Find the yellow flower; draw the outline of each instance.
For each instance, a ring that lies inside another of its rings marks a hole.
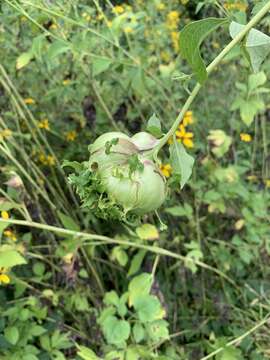
[[[62,83],[64,86],[69,85],[70,81],[69,79],[65,79],[65,81],[64,79]]]
[[[85,20],[90,21],[91,20],[91,16],[86,12],[85,11],[82,15],[82,16]]]
[[[127,34],[132,33],[134,30],[129,26],[128,26],[124,28],[124,32]]]
[[[1,269],[0,267],[0,284],[9,284],[10,282],[10,277],[6,274],[7,270],[8,269],[6,269],[2,267]]]
[[[66,133],[66,140],[69,141],[74,141],[77,136],[77,133],[74,129],[73,131],[70,131]]]
[[[2,219],[7,220],[9,219],[9,213],[6,211],[1,211],[1,215]]]
[[[125,11],[123,6],[119,5],[117,5],[113,7],[113,12],[116,14],[121,14]]]
[[[173,47],[176,53],[177,52],[179,51],[179,33],[176,31],[172,31],[170,35],[171,35],[171,39]]]
[[[17,241],[17,238],[13,231],[12,231],[8,229],[4,231],[4,236],[5,236],[9,238],[13,241],[15,241],[13,242]]]
[[[187,111],[184,116],[182,123],[184,126],[185,127],[191,124],[193,124],[193,112],[191,111]]]
[[[170,177],[172,172],[172,168],[170,164],[162,164],[160,167],[160,169],[162,173],[166,178]]]
[[[0,132],[0,136],[4,137],[2,138],[7,138],[12,135],[12,131],[11,130],[7,128],[8,129],[5,129]]]
[[[179,128],[180,129],[175,132],[177,139],[177,141],[181,142],[188,148],[193,148],[194,146],[193,140],[192,139],[194,136],[195,135],[191,132],[186,132],[186,130],[183,124],[181,124],[180,123]]]
[[[166,22],[166,26],[167,24],[168,29],[172,30],[176,30],[178,26],[179,20],[180,15],[178,11],[170,11],[167,15]]]
[[[54,30],[58,28],[58,24],[54,23],[52,24],[51,24],[49,28],[50,30]]]
[[[241,133],[240,136],[241,141],[246,142],[251,142],[252,140],[252,138],[250,134],[245,133]]]
[[[47,162],[49,166],[54,166],[56,162],[54,157],[52,155],[48,155],[47,158]]]
[[[46,130],[50,130],[49,120],[47,118],[45,119],[44,119],[38,122],[38,127],[41,128],[45,129]]]
[[[96,19],[100,21],[104,19],[104,15],[101,13],[97,15]]]
[[[24,98],[24,103],[28,105],[30,105],[35,104],[35,100],[31,98],[26,98],[25,100]]]
[[[267,179],[264,181],[266,188],[270,188],[270,179]]]

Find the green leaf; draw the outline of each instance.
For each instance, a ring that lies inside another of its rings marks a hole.
[[[158,138],[162,136],[161,125],[160,121],[156,115],[154,113],[148,121],[147,126],[147,131],[153,135],[154,136]]]
[[[261,65],[270,51],[270,37],[267,35],[255,29],[251,29],[248,35],[246,40],[245,47],[249,55],[249,59],[254,72],[258,72]],[[230,26],[230,34],[232,38],[235,38],[237,34],[243,30],[244,26],[236,22],[232,22]]]
[[[143,240],[155,240],[159,238],[159,234],[157,229],[154,225],[150,224],[144,224],[141,226],[136,228],[136,232],[139,238]]]
[[[77,355],[78,355],[84,360],[99,360],[100,358],[90,349],[84,346],[81,346],[77,345],[78,350]]]
[[[226,23],[228,19],[210,18],[205,19],[190,23],[184,27],[184,28],[180,33],[180,52],[183,58],[186,59],[195,74],[198,81],[202,84],[207,78],[207,73],[205,64],[201,56],[200,51],[200,46],[204,39],[212,32],[218,27]]]
[[[190,177],[192,173],[192,169],[194,164],[194,158],[187,153],[184,147],[181,143],[177,142],[175,138],[174,137],[173,143],[170,147],[170,161],[172,165],[174,174],[179,174],[181,175],[181,179],[180,183],[181,189],[182,189]]]
[[[25,52],[23,53],[17,58],[16,63],[16,69],[19,70],[26,66],[31,61],[33,57],[33,54],[30,50],[29,52]]]
[[[99,58],[101,59],[95,59],[95,61],[93,63],[93,67],[92,74],[94,77],[100,74],[108,69],[111,64],[111,60],[109,59]]]
[[[142,341],[144,339],[145,335],[145,331],[143,327],[140,323],[135,323],[135,326],[134,324],[132,331],[133,329],[133,335],[136,343],[138,343]]]
[[[115,305],[113,306],[118,307],[119,303],[119,297],[117,293],[115,293],[117,292],[113,290],[111,291],[106,293],[103,302],[104,300],[104,304],[109,305]]]
[[[139,320],[144,323],[147,322],[152,322],[152,321],[161,319],[164,317],[165,313],[164,309],[162,309],[161,305],[157,297],[152,295],[142,295],[144,296],[137,297],[134,302],[134,307],[138,315]]]
[[[9,326],[11,327],[7,327],[4,332],[4,336],[7,341],[13,345],[15,345],[19,339],[19,332],[17,327],[15,326]]]
[[[140,250],[139,250],[137,254],[132,258],[131,264],[127,275],[128,277],[133,275],[137,272],[138,272],[141,267],[141,265],[146,254],[146,251],[142,249]]]
[[[132,306],[137,298],[140,298],[141,296],[149,294],[152,286],[153,278],[152,274],[148,273],[143,273],[132,279],[132,280],[129,284],[128,291],[129,289],[129,305]]]
[[[149,336],[154,342],[158,342],[158,341],[167,339],[169,338],[168,323],[164,320],[158,320],[152,323],[148,324],[147,325],[147,332]]]
[[[191,206],[189,204],[185,203],[184,204],[183,206],[177,206],[169,208],[166,208],[165,211],[166,212],[174,216],[179,217],[185,216],[186,217],[190,219],[191,219],[193,214],[193,210]]]
[[[253,74],[249,76],[248,81],[248,88],[250,92],[251,92],[264,84],[267,80],[267,78],[264,72],[258,72],[260,73]]]
[[[57,213],[65,229],[76,231],[80,231],[80,227],[78,226],[72,218],[59,211],[57,211]]]
[[[253,121],[255,116],[258,112],[259,111],[264,109],[264,105],[263,101],[256,97],[254,97],[246,101],[242,101],[240,108],[240,113],[242,121],[248,126],[250,126],[251,125]]]
[[[137,349],[134,347],[129,347],[126,352],[125,356],[125,360],[140,360],[141,358],[141,356]]]
[[[115,316],[108,316],[102,324],[102,329],[104,333],[104,335],[109,344],[115,345],[121,347],[123,347],[125,342],[129,337],[130,333],[130,325],[128,321],[122,320],[117,319]]]
[[[128,260],[128,256],[126,252],[125,251],[122,246],[117,246],[113,248],[112,253],[112,260],[116,260],[120,265],[124,267],[127,264]]]
[[[70,50],[70,45],[64,41],[60,40],[55,40],[50,46],[46,54],[46,57],[48,61],[52,61],[53,60],[58,56]]]
[[[4,245],[0,247],[0,267],[9,268],[10,268],[17,265],[26,264],[26,260],[23,257],[18,251],[14,250],[12,250],[8,247]]]

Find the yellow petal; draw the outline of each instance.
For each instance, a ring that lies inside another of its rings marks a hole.
[[[194,144],[192,140],[188,138],[184,138],[183,140],[183,144],[188,148],[193,148],[194,146]]]
[[[0,283],[6,284],[10,283],[10,279],[8,275],[4,274],[0,274]]]
[[[185,134],[185,138],[193,138],[194,136],[195,135],[191,132],[188,132]]]
[[[10,219],[9,218],[9,213],[6,211],[1,211],[1,217],[6,220]]]

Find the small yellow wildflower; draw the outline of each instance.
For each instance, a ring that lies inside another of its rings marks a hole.
[[[86,21],[90,21],[91,20],[91,16],[87,13],[85,11],[82,15],[82,16]]]
[[[5,129],[1,131],[0,132],[0,136],[4,137],[2,138],[7,138],[12,135],[12,131],[9,129]]]
[[[174,10],[175,11],[170,11],[167,15],[166,22],[166,26],[171,30],[176,30],[178,26],[179,22],[180,13],[178,11]]]
[[[111,28],[113,23],[111,22],[113,21],[107,20],[106,19],[106,23],[109,28]]]
[[[252,138],[250,134],[245,133],[241,133],[240,136],[241,141],[246,142],[251,142],[252,140]]]
[[[193,124],[193,112],[191,111],[187,111],[185,114],[182,122],[184,126],[185,127],[191,124]]]
[[[193,148],[194,146],[193,140],[192,139],[194,136],[195,135],[191,132],[186,132],[186,130],[183,124],[180,124],[179,127],[179,131],[178,129],[175,133],[178,141],[183,143],[185,147],[189,148]]]
[[[124,32],[127,34],[132,33],[134,30],[129,26],[128,26],[124,28]]]
[[[10,282],[10,278],[6,273],[8,270],[5,268],[1,267],[0,270],[0,284],[9,284]]]
[[[66,80],[63,80],[62,84],[65,86],[66,86],[70,84],[70,80],[68,79],[64,79]]]
[[[44,119],[38,122],[38,127],[46,130],[50,130],[49,120],[47,118],[45,119]]]
[[[161,11],[165,9],[166,7],[167,6],[163,3],[161,2],[156,5],[157,10]]]
[[[9,218],[9,213],[6,211],[1,211],[1,218],[5,220],[8,220]]]
[[[124,13],[125,10],[123,6],[119,5],[117,5],[113,7],[113,12],[116,14],[120,14]]]
[[[69,141],[73,141],[75,140],[77,136],[77,132],[74,130],[67,132],[66,135],[66,140]]]
[[[104,19],[104,15],[101,13],[97,15],[96,19],[99,21],[100,21]]]
[[[177,52],[179,51],[179,33],[176,31],[172,31],[170,35],[171,35],[171,39],[173,47],[176,53]]]
[[[54,166],[56,163],[55,159],[52,155],[48,155],[47,158],[47,162],[49,166]]]
[[[49,29],[51,30],[55,30],[59,27],[58,24],[54,23],[50,25]]]
[[[9,238],[13,241],[15,241],[13,242],[17,241],[17,238],[13,231],[12,231],[8,229],[4,231],[4,236],[5,236]]]
[[[160,169],[162,173],[166,178],[170,177],[172,172],[172,168],[170,164],[162,164],[160,167]]]
[[[25,100],[24,98],[24,103],[28,105],[30,105],[35,104],[35,100],[31,98],[26,98]]]

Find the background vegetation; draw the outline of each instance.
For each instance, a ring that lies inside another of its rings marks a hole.
[[[121,222],[98,219],[88,210],[80,206],[80,201],[68,182],[69,169],[61,166],[64,160],[83,161],[89,159],[88,145],[104,132],[119,130],[131,134],[146,129],[147,121],[154,113],[160,120],[164,130],[168,130],[184,103],[194,80],[189,77],[190,69],[179,55],[179,32],[188,22],[209,17],[229,17],[242,24],[246,23],[257,1],[198,1],[194,0],[142,1],[79,1],[5,0],[0,3],[0,167],[0,209],[2,218],[10,222],[0,222],[0,358],[5,360],[90,359],[175,359],[260,360],[270,358],[269,312],[270,278],[269,197],[270,177],[269,136],[270,118],[268,77],[270,70],[270,62],[266,59],[259,73],[254,74],[247,60],[240,56],[241,45],[230,52],[210,78],[183,119],[175,136],[196,159],[192,177],[182,191],[171,169],[167,145],[161,153],[161,170],[168,180],[171,191],[159,213],[163,226],[155,215],[144,216],[141,226],[133,227]],[[204,60],[209,63],[231,39],[226,26],[210,35],[202,46]],[[257,27],[266,34],[270,32],[270,17],[266,16]],[[16,223],[16,219],[25,221],[24,226]]]

